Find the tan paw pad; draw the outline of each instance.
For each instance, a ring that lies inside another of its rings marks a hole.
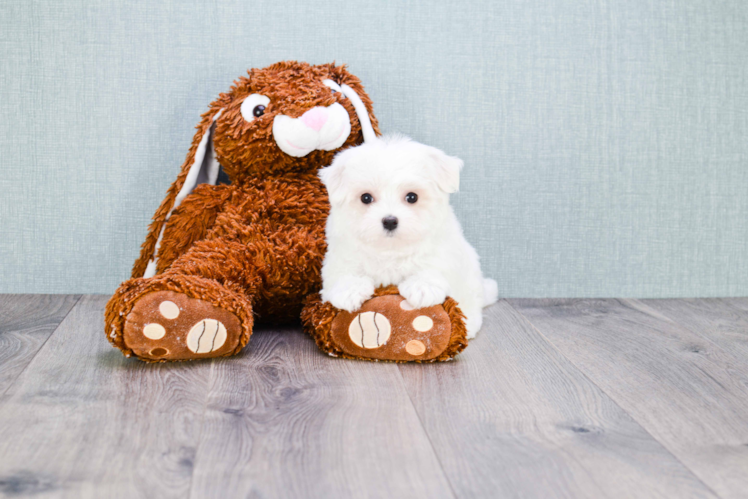
[[[212,352],[221,348],[225,342],[227,337],[227,331],[224,325],[220,321],[213,319],[205,319],[193,325],[187,336],[187,347],[193,352],[199,354]]]
[[[418,340],[412,340],[407,343],[405,348],[408,353],[414,356],[419,356],[425,353],[426,349],[424,343]]]
[[[348,330],[349,336],[352,342],[358,346],[367,349],[371,349],[380,347],[386,343],[390,336],[391,332],[391,326],[389,320],[383,315],[372,311],[359,314],[356,317],[351,323]]]
[[[427,316],[422,315],[415,318],[412,323],[413,328],[417,331],[422,332],[426,332],[432,329],[434,324],[432,319]]]
[[[174,302],[170,301],[163,301],[159,306],[159,311],[162,316],[167,319],[175,319],[180,315],[180,310],[178,306]]]
[[[407,300],[402,300],[399,304],[400,308],[405,311],[410,311],[415,309],[415,307],[410,304]]]
[[[144,326],[143,330],[143,334],[148,338],[152,340],[157,340],[163,338],[166,333],[165,328],[161,325],[157,323],[151,323]]]

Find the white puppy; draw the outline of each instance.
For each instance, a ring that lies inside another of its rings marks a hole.
[[[338,308],[353,312],[371,297],[377,285],[398,285],[400,293],[413,307],[420,308],[441,304],[448,295],[455,299],[465,315],[468,338],[474,338],[482,325],[482,307],[496,302],[498,293],[497,282],[483,278],[477,253],[465,239],[460,225],[449,203],[449,194],[458,190],[460,171],[464,162],[437,149],[400,136],[388,136],[338,153],[330,166],[320,171],[320,178],[328,190],[331,206],[326,228],[327,250],[322,269],[323,287],[321,297]]]

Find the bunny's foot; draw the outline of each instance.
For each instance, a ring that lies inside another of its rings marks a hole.
[[[365,302],[359,310],[353,313],[337,309],[316,295],[309,298],[301,315],[306,331],[314,338],[321,350],[331,355],[349,358],[403,362],[412,361],[422,362],[445,361],[450,360],[467,346],[466,332],[463,314],[453,299],[447,298],[443,304],[415,310],[399,293],[396,287],[388,287],[377,290],[372,298]]]
[[[214,281],[195,277],[174,276],[132,280],[124,283],[107,305],[108,339],[127,355],[134,355],[140,359],[152,362],[198,359],[232,355],[240,351],[247,342],[252,331],[251,307],[243,298],[226,289]]]

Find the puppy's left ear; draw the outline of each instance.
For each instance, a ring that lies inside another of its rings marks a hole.
[[[447,155],[442,151],[436,148],[429,147],[429,156],[431,160],[434,178],[439,188],[448,193],[453,193],[459,190],[460,171],[465,163],[459,158]]]

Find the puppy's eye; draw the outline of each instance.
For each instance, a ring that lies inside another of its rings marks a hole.
[[[415,193],[411,192],[406,195],[406,201],[411,204],[415,204],[416,203],[418,199],[418,195]]]
[[[367,204],[369,204],[373,202],[373,198],[371,194],[367,193],[365,193],[361,195],[361,199],[362,203]]]
[[[267,97],[259,94],[252,94],[243,101],[241,108],[241,112],[242,116],[247,122],[251,122],[265,113],[266,108],[269,104],[271,100]]]

